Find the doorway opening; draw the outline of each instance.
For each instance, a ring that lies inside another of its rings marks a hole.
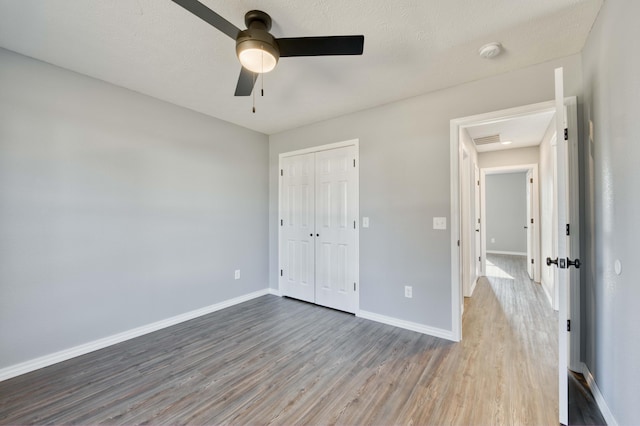
[[[491,250],[491,241],[486,228],[486,205],[485,192],[487,176],[498,173],[527,172],[534,181],[530,188],[527,224],[522,223],[522,232],[527,234],[527,270],[533,281],[541,283],[551,306],[558,311],[558,288],[555,284],[556,271],[546,265],[546,258],[556,258],[553,242],[558,236],[555,183],[558,177],[553,174],[556,168],[555,147],[557,142],[555,116],[556,107],[554,101],[540,103],[451,120],[451,219],[452,233],[452,315],[453,333],[457,340],[462,340],[462,315],[464,311],[464,297],[471,297],[478,279],[487,273],[487,249]],[[572,318],[572,330],[579,330],[579,275],[574,272],[572,279],[569,310]],[[565,109],[567,113],[567,126],[577,130],[576,98],[565,98]],[[570,365],[579,365],[579,331],[571,334]],[[524,128],[525,132],[538,135],[525,142],[508,136],[509,129]],[[578,223],[577,208],[573,210],[576,216],[571,222]],[[474,214],[474,205],[480,205],[479,214]],[[577,175],[568,177],[575,180],[573,184],[577,189]],[[479,192],[479,203],[474,203],[475,193]],[[475,178],[475,167],[479,168],[479,179]],[[577,206],[577,199],[570,201]]]
[[[462,340],[462,322],[463,272],[467,265],[462,265],[462,253],[471,246],[461,231],[463,222],[470,219],[462,216],[461,201],[469,194],[463,193],[465,187],[461,184],[463,163],[462,147],[468,148],[472,142],[478,147],[480,141],[472,140],[467,129],[475,125],[490,125],[503,123],[548,111],[555,114],[554,126],[548,126],[548,130],[556,135],[554,146],[548,138],[549,152],[555,153],[555,163],[549,175],[553,176],[553,193],[551,210],[557,214],[551,246],[553,254],[545,259],[545,266],[553,270],[554,286],[557,292],[558,309],[556,319],[557,332],[558,414],[560,423],[568,425],[568,409],[567,374],[569,370],[580,371],[580,310],[579,213],[577,101],[575,97],[565,98],[563,69],[554,69],[555,99],[552,101],[450,120],[451,199],[451,216],[452,330],[455,339]],[[497,134],[478,138],[488,144],[513,143],[509,140],[504,140]],[[542,162],[541,148],[534,148],[534,153],[539,157],[530,162]],[[483,167],[492,167],[484,162]],[[543,228],[541,235],[546,235]]]

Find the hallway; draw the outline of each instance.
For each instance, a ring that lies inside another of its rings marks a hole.
[[[488,254],[486,277],[480,278],[472,297],[465,299],[465,309],[463,319],[463,344],[468,351],[474,347],[478,349],[479,364],[484,365],[487,382],[484,387],[484,392],[493,394],[494,407],[482,407],[487,410],[494,410],[492,415],[483,415],[477,419],[485,419],[489,422],[511,424],[556,424],[558,419],[557,370],[558,345],[557,338],[557,313],[553,311],[540,285],[532,282],[526,273],[526,258],[522,256]]]

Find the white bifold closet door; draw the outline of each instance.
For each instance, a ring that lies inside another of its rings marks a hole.
[[[357,273],[357,188],[357,170],[355,162],[355,145],[282,158],[280,215],[281,219],[280,250],[281,275],[280,286],[283,295],[348,312],[355,312],[357,305],[356,279]]]

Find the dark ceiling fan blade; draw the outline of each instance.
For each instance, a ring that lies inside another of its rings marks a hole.
[[[203,4],[196,0],[172,0],[177,4],[200,18],[228,36],[235,40],[238,34],[241,30],[221,16],[207,7]]]
[[[360,55],[363,53],[364,35],[354,35],[352,36],[336,36],[314,37],[282,38],[276,39],[280,52],[280,57],[311,56],[338,55]]]
[[[235,92],[235,96],[247,96],[251,95],[255,82],[257,78],[257,74],[242,67],[240,73],[237,84]]]

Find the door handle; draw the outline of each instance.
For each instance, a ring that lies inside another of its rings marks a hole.
[[[568,257],[567,259],[567,266],[573,266],[577,269],[579,269],[581,265],[581,263],[579,259],[575,259],[575,261],[571,261]]]
[[[557,266],[561,269],[563,269],[567,268],[566,262],[565,258],[557,258],[553,260],[549,257],[546,260],[547,267],[548,266],[552,265],[550,264],[554,264]]]

